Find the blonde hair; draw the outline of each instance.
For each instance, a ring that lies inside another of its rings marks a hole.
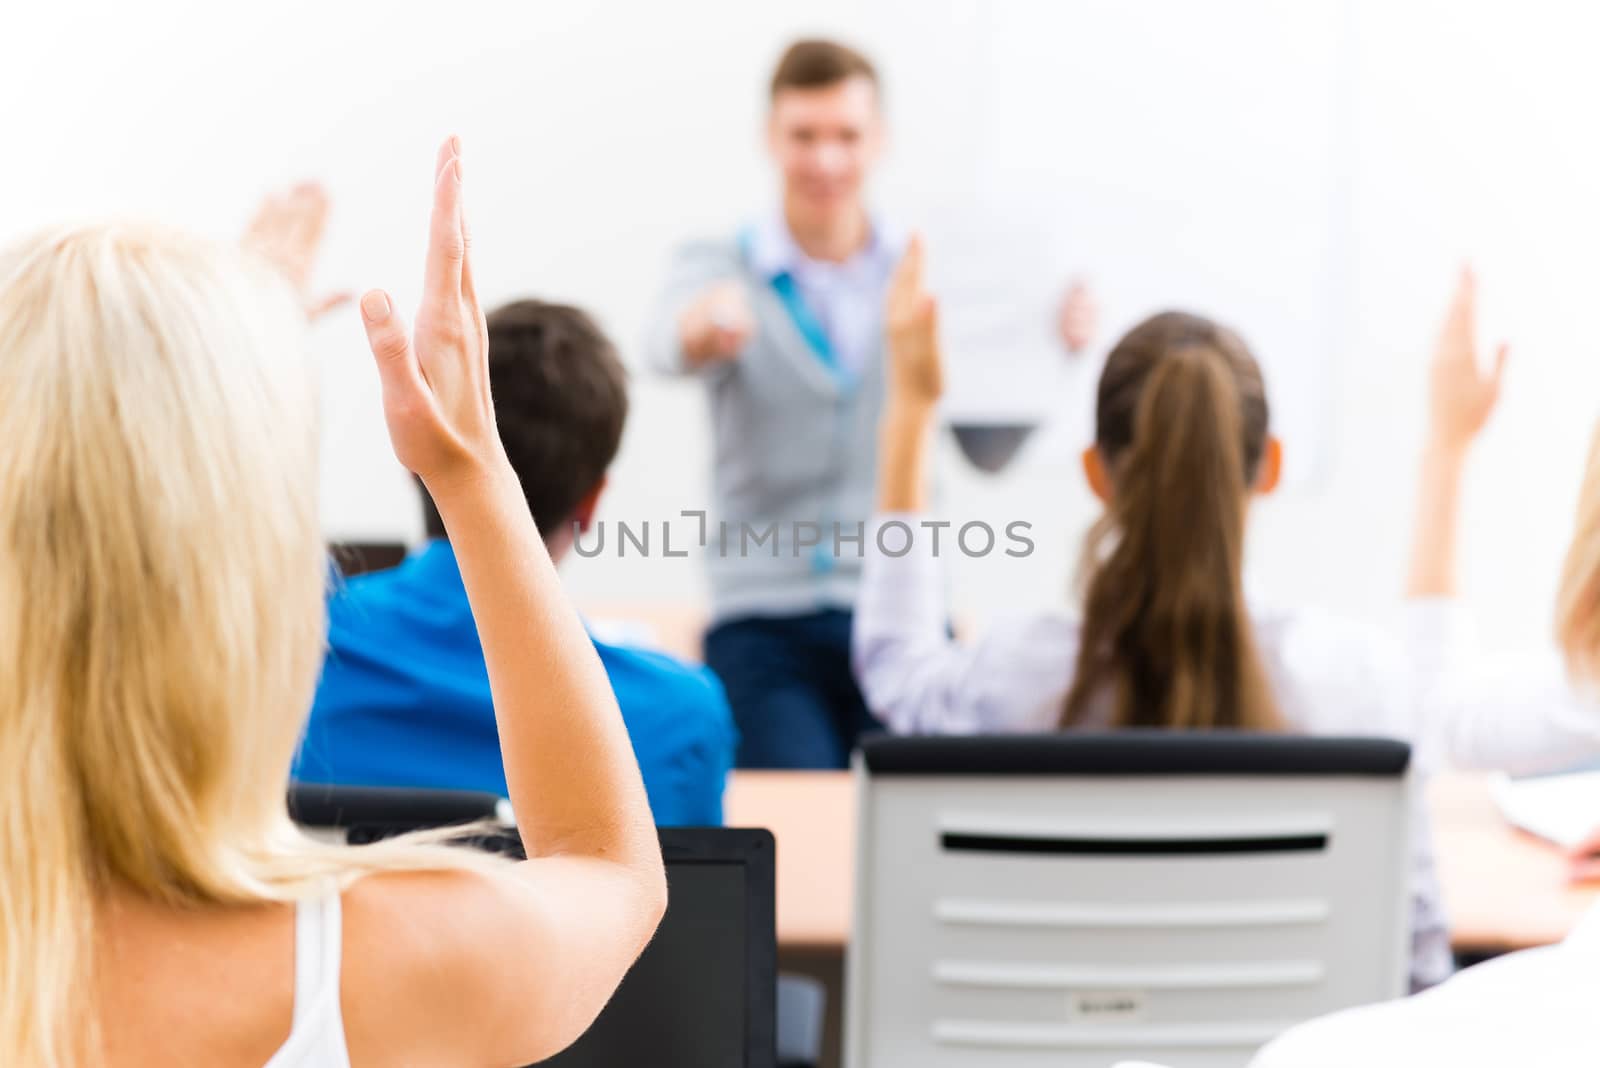
[[[1600,682],[1600,425],[1593,436],[1581,487],[1574,532],[1564,562],[1557,602],[1555,630],[1558,642],[1573,676]]]
[[[7,455],[0,467],[0,779],[5,789],[0,849],[0,1064],[55,1065],[93,1059],[93,1012],[87,996],[97,899],[114,884],[168,903],[236,904],[302,898],[365,870],[472,865],[457,852],[403,841],[359,850],[313,843],[289,824],[283,794],[322,655],[326,560],[317,518],[317,394],[294,297],[270,269],[239,250],[153,228],[106,224],[38,235],[0,254],[0,421]]]

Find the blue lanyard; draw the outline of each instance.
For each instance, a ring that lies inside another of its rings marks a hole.
[[[832,343],[820,320],[806,303],[792,274],[782,270],[772,278],[769,284],[785,308],[793,324],[812,351],[837,379],[843,382],[845,377]],[[752,234],[747,228],[740,233],[739,242],[745,260],[749,262]]]
[[[795,326],[819,359],[837,374],[840,370],[832,344],[821,323],[804,300],[792,274],[785,271],[774,276],[769,283],[784,305]]]

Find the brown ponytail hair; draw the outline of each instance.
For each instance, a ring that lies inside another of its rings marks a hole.
[[[1083,722],[1093,698],[1110,689],[1116,727],[1275,729],[1282,725],[1257,651],[1243,593],[1243,546],[1247,500],[1267,448],[1268,409],[1260,367],[1238,335],[1202,317],[1170,311],[1148,319],[1131,330],[1110,353],[1098,386],[1095,442],[1114,490],[1105,515],[1090,532],[1084,556],[1085,615],[1076,671],[1062,714],[1063,727]]]

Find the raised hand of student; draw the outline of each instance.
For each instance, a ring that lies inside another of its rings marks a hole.
[[[1092,342],[1097,333],[1099,320],[1099,305],[1088,285],[1080,280],[1075,280],[1069,284],[1063,295],[1058,309],[1057,326],[1059,337],[1067,352],[1075,355],[1086,349]]]
[[[1448,312],[1439,333],[1430,367],[1429,431],[1430,444],[1464,450],[1482,430],[1498,401],[1509,349],[1504,343],[1498,346],[1492,366],[1485,368],[1480,358],[1477,335],[1477,280],[1470,267],[1462,269]]]
[[[1499,397],[1509,347],[1500,344],[1492,367],[1485,369],[1479,357],[1476,315],[1477,283],[1471,268],[1462,268],[1446,319],[1439,332],[1430,367],[1429,424],[1417,494],[1417,509],[1407,584],[1408,597],[1452,596],[1456,593],[1460,490],[1467,449],[1485,425]]]
[[[888,356],[888,398],[880,422],[879,510],[885,512],[911,512],[925,509],[925,471],[930,433],[944,386],[936,302],[925,286],[925,248],[919,235],[913,235],[891,281],[885,315]]]
[[[925,277],[925,249],[920,235],[913,235],[892,277],[887,301],[886,321],[891,404],[932,409],[943,393],[942,357],[938,333],[938,313],[936,299],[927,291]]]
[[[241,241],[243,245],[273,263],[289,281],[299,295],[308,319],[313,321],[351,300],[348,292],[337,292],[315,297],[309,295],[310,278],[325,230],[330,205],[326,191],[317,183],[305,182],[284,193],[269,194],[259,206]]]
[[[397,457],[424,481],[442,517],[461,573],[487,668],[509,793],[528,860],[493,874],[366,879],[346,894],[346,1028],[353,1052],[363,1034],[380,1033],[412,1063],[524,1064],[546,1060],[578,1036],[598,1014],[648,939],[665,908],[666,889],[659,847],[640,773],[605,670],[554,569],[497,433],[487,373],[487,332],[473,282],[458,143],[453,137],[437,154],[422,301],[411,332],[384,290],[366,292],[360,306],[382,382],[384,413]],[[373,997],[352,1000],[348,992],[363,986]]]
[[[755,320],[742,284],[729,280],[714,284],[702,292],[684,309],[679,320],[680,345],[690,366],[701,367],[713,363],[737,360],[755,330]]]
[[[384,413],[397,459],[421,479],[436,499],[454,483],[511,473],[496,428],[488,380],[486,323],[475,292],[469,256],[469,238],[462,205],[462,168],[457,141],[453,138],[440,149],[435,165],[434,198],[425,265],[423,294],[414,330],[408,333],[405,322],[386,291],[373,289],[362,296],[360,308],[381,379]]]

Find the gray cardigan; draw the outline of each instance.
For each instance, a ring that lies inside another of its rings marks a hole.
[[[857,377],[841,376],[812,350],[772,285],[748,266],[738,240],[687,243],[675,253],[664,292],[651,319],[645,345],[646,359],[653,367],[671,373],[688,373],[677,334],[677,319],[685,305],[710,284],[730,279],[744,282],[757,327],[740,358],[694,371],[707,389],[714,437],[713,503],[708,516],[706,548],[714,621],[753,616],[782,617],[854,605],[865,548],[865,527],[873,508],[876,473],[877,420],[884,393],[882,345],[868,356]]]

